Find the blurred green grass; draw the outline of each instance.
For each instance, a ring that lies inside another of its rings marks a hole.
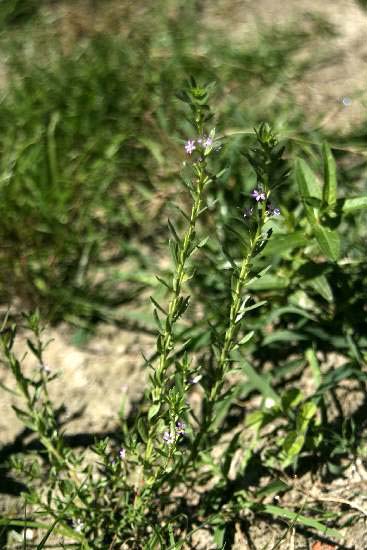
[[[16,0],[4,0],[0,7],[0,23],[3,30],[0,43],[5,59],[6,83],[1,90],[0,113],[0,264],[0,301],[6,305],[20,299],[21,307],[32,308],[37,305],[51,321],[89,322],[112,317],[114,309],[136,299],[147,283],[147,273],[160,254],[159,243],[169,214],[169,194],[175,194],[179,171],[183,157],[181,142],[190,131],[174,93],[187,75],[192,74],[200,80],[217,82],[214,102],[218,107],[218,129],[232,128],[234,132],[224,151],[223,164],[231,166],[231,174],[225,185],[212,188],[212,200],[219,199],[223,224],[243,202],[243,196],[252,184],[251,173],[241,153],[249,141],[247,132],[264,119],[269,121],[282,136],[302,137],[307,129],[307,121],[292,92],[292,86],[316,60],[315,55],[298,55],[316,35],[333,36],[334,30],[320,18],[313,18],[307,30],[293,25],[260,28],[256,39],[239,47],[202,25],[197,2],[169,2],[170,10],[163,1],[143,10],[141,18],[134,13],[117,23],[116,29],[104,28],[103,24],[88,28],[65,44],[51,2],[27,3]],[[345,181],[358,186],[365,163],[353,172],[346,170]],[[312,155],[314,146],[293,140],[289,145],[289,155],[303,149]],[[96,7],[91,1],[96,21],[103,21],[104,1]],[[308,141],[319,143],[325,135],[308,131]],[[291,207],[293,199],[290,189],[285,198]]]

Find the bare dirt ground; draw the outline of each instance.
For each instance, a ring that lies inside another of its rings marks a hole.
[[[203,3],[203,17],[206,25],[228,35],[231,40],[239,42],[253,38],[261,22],[280,23],[297,20],[301,26],[307,13],[324,15],[336,28],[339,36],[322,46],[328,49],[327,62],[310,70],[303,81],[296,84],[295,89],[299,103],[310,116],[310,126],[321,123],[345,132],[355,125],[360,126],[366,114],[366,98],[364,94],[367,81],[367,14],[354,0],[290,0],[283,2],[272,0],[232,0],[213,0]],[[118,410],[123,399],[134,400],[144,389],[146,374],[139,367],[142,363],[141,351],[148,353],[153,341],[152,337],[109,327],[100,327],[96,335],[82,349],[71,344],[71,329],[63,325],[55,329],[49,329],[46,336],[53,339],[45,354],[47,364],[51,370],[59,372],[60,377],[50,384],[50,393],[57,407],[64,402],[69,421],[65,428],[68,434],[109,432],[114,429]],[[319,493],[330,499],[330,506],[344,506],[347,514],[354,510],[352,506],[367,507],[360,494],[367,494],[367,473],[361,464],[354,464],[344,477],[328,487],[319,487]],[[116,10],[107,6],[104,16],[100,19],[88,10],[88,2],[76,2],[58,6],[58,24],[74,39],[84,34],[86,25],[104,26],[103,22],[124,13],[115,1]],[[253,522],[248,518],[249,525],[246,532],[238,525],[237,549],[273,548],[283,529],[269,527],[269,523],[260,521]],[[0,403],[0,446],[12,442],[22,428],[11,408],[14,398],[2,391]],[[359,550],[367,549],[367,532],[366,515],[361,514],[361,521],[348,530],[340,548]],[[316,549],[307,535],[294,537],[292,529],[279,549]],[[214,547],[205,533],[198,533],[197,549],[208,550]],[[11,376],[0,364],[0,382],[11,386]],[[302,483],[310,492],[314,484],[312,479],[304,479]],[[19,350],[25,350],[24,337],[20,336]],[[0,66],[0,79],[6,81]],[[140,4],[139,11],[144,15],[144,7]],[[318,550],[330,549],[319,546]],[[320,118],[320,113],[328,114]]]
[[[326,52],[322,62],[313,66],[302,80],[294,85],[294,91],[299,104],[308,115],[310,128],[322,125],[331,130],[336,129],[344,133],[356,126],[360,126],[366,120],[367,98],[366,90],[367,82],[367,11],[363,10],[355,0],[290,0],[283,2],[272,0],[235,0],[229,3],[228,0],[219,0],[206,4],[205,17],[208,26],[228,35],[230,39],[237,43],[245,43],[254,39],[261,28],[262,23],[275,25],[293,22],[301,27],[306,26],[309,19],[321,16],[335,28],[336,38],[316,40],[309,50]]]

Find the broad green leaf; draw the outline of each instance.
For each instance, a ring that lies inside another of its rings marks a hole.
[[[148,419],[151,420],[159,413],[160,408],[161,404],[159,403],[154,403],[150,408],[148,414]]]
[[[322,196],[321,191],[321,186],[313,171],[303,159],[296,159],[295,170],[296,179],[301,197],[306,198],[312,197],[321,200]],[[307,217],[309,221],[313,226],[317,221],[314,208],[310,206],[304,201],[304,205]]]
[[[335,161],[330,148],[328,144],[324,141],[323,148],[324,176],[323,199],[324,203],[331,207],[335,206],[337,198],[337,189],[336,166]]]
[[[354,197],[349,199],[342,199],[337,202],[341,204],[342,211],[347,214],[350,213],[360,210],[365,209],[367,209],[367,195],[363,195],[365,196]]]
[[[296,388],[291,388],[285,392],[282,396],[281,401],[282,410],[286,412],[290,409],[296,407],[299,402],[303,399],[303,396],[300,390]]]
[[[234,352],[234,358],[238,361],[241,368],[246,375],[253,386],[265,397],[272,398],[275,402],[279,402],[280,398],[277,393],[273,390],[266,377],[257,373],[255,369],[245,360],[242,357],[238,352]]]
[[[305,204],[316,209],[321,209],[321,208],[323,205],[322,201],[320,199],[313,197],[304,197],[304,196],[302,197]]]
[[[213,538],[217,548],[221,548],[224,543],[224,538],[226,530],[226,525],[225,523],[215,527],[213,535]]]
[[[287,288],[289,284],[289,280],[285,277],[278,277],[274,275],[267,274],[256,280],[252,282],[253,283],[246,285],[253,290],[271,290],[282,289]]]
[[[317,407],[316,403],[312,401],[308,401],[302,405],[299,413],[297,417],[297,429],[301,434],[305,434],[308,428],[309,422],[315,415],[317,411]]]
[[[296,177],[299,189],[302,196],[307,197],[313,197],[322,200],[322,191],[320,183],[318,179],[313,171],[306,162],[302,159],[298,158],[296,161]]]
[[[321,275],[307,281],[307,285],[313,289],[328,302],[331,303],[333,302],[333,295],[332,290],[325,275]]]
[[[318,243],[323,253],[330,259],[334,261],[337,261],[340,255],[340,239],[338,233],[329,229],[318,224],[312,224],[314,233]]]
[[[137,424],[137,428],[142,440],[145,442],[146,442],[148,438],[148,434],[146,425],[144,419],[141,417],[140,417]]]
[[[309,242],[309,239],[305,236],[304,232],[299,231],[289,234],[274,234],[274,238],[272,238],[265,248],[263,252],[264,255],[271,255],[280,254],[286,251],[306,246]]]
[[[262,424],[266,413],[260,410],[258,410],[248,414],[246,417],[245,424],[246,427],[260,427]]]
[[[283,443],[281,453],[282,463],[284,468],[290,465],[293,461],[300,453],[304,444],[305,440],[305,433],[299,433],[296,431],[290,431],[286,437]]]

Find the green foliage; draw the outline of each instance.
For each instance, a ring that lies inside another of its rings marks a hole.
[[[303,115],[293,108],[288,84],[307,68],[309,61],[298,61],[293,56],[315,32],[331,34],[331,29],[314,20],[309,31],[289,32],[289,28],[265,28],[257,43],[241,48],[222,43],[215,33],[205,31],[205,48],[192,52],[193,37],[204,31],[198,19],[196,1],[175,5],[178,12],[156,21],[151,7],[149,23],[133,25],[128,39],[97,33],[65,51],[54,37],[37,60],[21,43],[16,27],[31,25],[30,14],[40,22],[44,16],[23,9],[22,2],[4,2],[0,20],[13,32],[1,40],[8,53],[9,84],[0,102],[0,166],[1,264],[0,285],[3,303],[16,297],[43,312],[23,315],[20,325],[36,367],[26,369],[16,350],[17,327],[9,316],[1,328],[2,360],[13,375],[14,387],[0,386],[15,396],[14,412],[34,439],[30,452],[16,452],[2,468],[10,469],[25,486],[26,512],[0,518],[0,529],[34,528],[39,534],[36,548],[71,544],[79,550],[189,548],[198,529],[208,530],[218,548],[231,548],[236,525],[258,515],[288,522],[287,530],[301,526],[333,539],[339,538],[338,517],[319,508],[315,514],[310,500],[281,502],[281,496],[293,490],[290,474],[314,471],[330,476],[340,475],[357,455],[365,457],[363,425],[337,402],[339,389],[352,382],[365,394],[367,378],[366,299],[367,277],[363,218],[367,205],[364,187],[365,159],[315,131],[310,140],[301,140]],[[63,433],[60,412],[54,409],[47,390],[55,377],[45,366],[42,318],[47,315],[54,321],[65,319],[82,326],[76,338],[82,340],[91,320],[117,320],[117,309],[148,289],[151,295],[143,312],[122,311],[156,334],[156,343],[145,363],[150,379],[140,402],[125,419],[123,403],[118,414],[118,429],[112,438],[97,438],[91,447],[74,450]],[[160,248],[168,201],[167,254]],[[173,99],[173,93],[184,72],[194,74]],[[161,256],[170,258],[169,267],[159,267]],[[218,104],[218,115],[210,108],[213,94]],[[349,143],[361,143],[358,131]],[[271,93],[271,101],[257,92]]]
[[[52,29],[52,10],[46,1],[38,14],[32,3],[6,0],[0,4],[11,19],[5,19],[11,32],[1,36],[1,46],[6,55],[7,90],[0,102],[0,176],[1,251],[0,298],[7,304],[16,296],[28,307],[38,307],[53,321],[64,319],[79,324],[83,320],[111,319],[116,316],[114,309],[141,290],[146,265],[132,237],[139,241],[148,239],[153,247],[162,229],[161,219],[177,175],[177,164],[182,158],[176,144],[189,129],[177,101],[172,101],[172,93],[183,73],[193,74],[205,81],[218,80],[219,122],[240,129],[223,152],[220,170],[230,164],[232,176],[243,183],[249,177],[249,170],[241,155],[249,128],[267,117],[272,124],[285,117],[282,130],[292,131],[300,122],[301,114],[293,108],[289,111],[289,84],[306,70],[307,62],[295,60],[295,54],[316,32],[329,33],[314,20],[309,31],[290,32],[289,27],[264,29],[258,40],[241,49],[223,42],[217,33],[204,29],[196,13],[196,2],[189,2],[179,8],[176,17],[162,16],[165,11],[158,1],[148,10],[144,21],[126,20],[131,29],[129,38],[92,32],[78,44],[65,46]],[[241,202],[242,184],[235,184],[224,190],[220,179],[209,190],[211,200],[219,199],[227,223],[234,209]],[[253,104],[242,100],[245,85],[248,97],[257,96],[259,86],[264,88],[264,100]],[[196,52],[192,42],[196,36],[205,36],[205,54]],[[118,298],[112,294],[116,279],[125,281],[125,289]],[[270,107],[265,92],[278,86],[280,92]],[[292,74],[285,73],[286,62],[292,63]],[[224,91],[228,83],[232,89],[231,97]],[[36,19],[20,18],[25,11]],[[14,29],[10,24],[12,20],[20,22]],[[99,276],[105,266],[103,279]]]
[[[303,525],[337,539],[340,531],[309,515],[304,507],[293,510],[263,501],[271,493],[289,491],[288,485],[275,477],[266,488],[255,491],[240,489],[257,453],[267,473],[297,469],[304,458],[328,456],[327,465],[330,474],[339,471],[339,458],[358,449],[358,439],[353,420],[344,419],[341,435],[332,430],[327,414],[327,397],[345,379],[355,379],[365,387],[367,376],[362,362],[366,347],[363,336],[342,327],[343,338],[331,340],[326,328],[321,328],[321,315],[335,318],[334,290],[328,277],[335,265],[342,270],[337,258],[328,258],[314,225],[322,226],[326,212],[332,217],[337,208],[335,162],[328,146],[324,145],[324,189],[319,188],[316,176],[304,160],[296,160],[295,169],[302,202],[296,216],[278,213],[269,198],[288,181],[290,167],[271,127],[264,123],[254,132],[255,145],[246,155],[258,178],[245,215],[234,219],[231,227],[225,225],[223,242],[210,249],[207,238],[201,235],[199,223],[207,213],[208,190],[224,173],[215,169],[221,144],[212,125],[213,114],[209,105],[210,85],[202,86],[192,77],[179,97],[188,105],[193,130],[185,146],[187,158],[183,183],[191,202],[187,212],[182,209],[183,229],[168,221],[172,262],[171,272],[158,278],[165,301],[151,297],[157,330],[156,349],[147,363],[151,373],[140,411],[128,421],[120,416],[121,432],[116,441],[101,438],[91,447],[96,459],[87,459],[87,452],[71,450],[64,440],[47,389],[53,378],[43,363],[42,327],[39,312],[24,316],[26,328],[34,335],[27,340],[29,350],[38,362],[34,373],[26,376],[14,350],[16,327],[5,321],[1,333],[4,361],[12,371],[23,405],[13,407],[19,419],[38,439],[42,450],[32,456],[15,455],[10,466],[28,484],[24,498],[31,510],[50,523],[7,518],[5,526],[30,525],[44,532],[38,547],[44,548],[50,536],[65,536],[81,549],[118,548],[127,543],[132,548],[182,548],[202,524],[211,527],[216,544],[224,545],[229,535],[227,526],[241,518],[244,510],[290,519],[293,525]],[[217,266],[215,284],[223,286],[225,314],[209,309],[206,326],[192,322],[192,335],[182,333],[182,317],[186,315],[192,301],[186,290],[197,285],[195,269],[200,255],[212,256]],[[263,396],[263,405],[233,431],[228,422],[231,411],[253,391]],[[318,337],[337,349],[342,346],[345,364],[324,374],[317,359]],[[314,380],[314,392],[307,396],[297,387],[288,385],[283,376],[308,363]],[[279,371],[263,372],[260,355],[271,353],[275,361],[279,345],[284,349]],[[201,410],[194,413],[189,402],[193,384],[200,384],[202,391]],[[307,302],[295,303],[294,296],[308,289],[322,306],[307,308]],[[288,287],[274,285],[273,265],[288,275]],[[191,492],[207,486],[196,504],[186,511]],[[273,332],[262,336],[265,309],[266,323],[272,322]],[[242,375],[241,384],[231,384],[231,375]],[[245,451],[245,440],[252,431],[252,442]],[[269,425],[275,426],[270,435],[262,436]],[[306,243],[300,239],[301,227],[308,237]],[[36,482],[43,475],[45,480],[41,488]],[[344,218],[341,212],[333,233]],[[232,236],[226,249],[226,232]],[[282,390],[274,389],[281,382]]]

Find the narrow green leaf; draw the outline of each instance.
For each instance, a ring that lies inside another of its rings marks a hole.
[[[246,287],[250,286],[251,285],[262,277],[270,270],[272,266],[271,264],[269,265],[263,269],[253,277],[246,283]]]
[[[253,290],[274,290],[287,288],[289,285],[289,279],[283,276],[279,277],[274,275],[268,274],[254,281],[250,284],[246,285]]]
[[[211,429],[217,430],[222,423],[224,419],[227,415],[229,409],[234,400],[240,395],[241,389],[238,385],[237,387],[233,389],[230,393],[219,402],[215,407],[214,421],[211,425]]]
[[[273,333],[271,333],[264,337],[263,345],[268,345],[275,342],[285,342],[290,343],[309,339],[304,334],[298,333],[294,331],[288,330],[278,330]]]
[[[170,239],[169,240],[169,246],[173,261],[174,261],[175,265],[177,265],[178,261],[178,253],[177,244],[174,240]]]
[[[61,519],[62,518],[56,518],[52,524],[50,526],[47,531],[45,535],[37,546],[37,549],[35,550],[41,550],[44,548],[47,541],[51,534],[54,530],[57,525]]]
[[[197,243],[196,247],[199,248],[201,248],[205,246],[209,239],[209,236],[207,236]]]
[[[172,291],[172,286],[162,278],[156,275],[157,276],[155,276],[158,281],[165,286],[168,290]]]
[[[156,309],[153,310],[153,315],[157,325],[158,330],[162,333],[163,332],[163,328],[160,320]]]
[[[316,387],[317,388],[319,387],[322,381],[322,376],[319,363],[316,354],[315,350],[312,348],[310,348],[306,350],[305,355],[307,361],[310,366],[311,371],[313,375]]]
[[[288,490],[290,487],[283,481],[279,479],[278,479],[271,482],[256,492],[256,497],[261,498],[267,496],[271,494],[284,492]]]
[[[322,523],[316,520],[284,508],[278,506],[267,504],[261,506],[262,511],[271,515],[275,517],[280,517],[288,519],[295,523],[304,525],[304,526],[313,528],[320,532],[325,536],[341,538],[341,535],[338,530],[328,527]]]
[[[302,199],[305,204],[316,209],[321,209],[322,205],[322,201],[320,199],[313,197],[301,196]]]
[[[324,203],[330,207],[334,207],[336,203],[337,197],[337,187],[336,168],[336,164],[330,148],[328,144],[324,141],[323,148],[324,176],[323,199]]]
[[[150,299],[154,306],[166,316],[167,316],[167,311],[151,296],[150,295]]]
[[[243,345],[247,343],[253,336],[254,335],[254,331],[251,331],[242,338],[238,343],[238,345]]]
[[[170,220],[169,219],[167,220],[169,229],[174,239],[177,243],[180,243],[180,239],[178,235],[174,226]]]

